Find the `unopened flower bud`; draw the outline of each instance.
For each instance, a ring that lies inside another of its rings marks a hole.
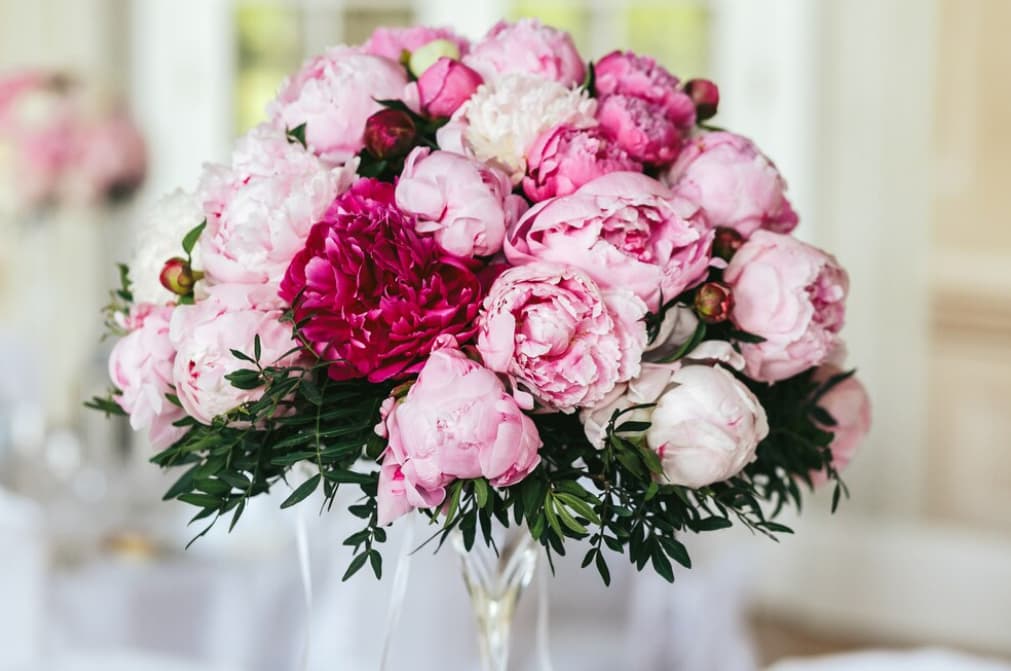
[[[364,134],[365,147],[371,154],[381,159],[399,158],[406,155],[414,147],[416,136],[416,127],[411,117],[405,111],[387,108],[375,113],[367,119]]]
[[[723,227],[716,228],[713,244],[713,255],[729,262],[744,242],[743,236],[735,229]]]
[[[717,112],[719,101],[719,90],[716,84],[709,80],[705,79],[691,79],[684,86],[684,90],[694,102],[696,109],[696,117],[698,121],[704,121],[714,116]]]
[[[697,289],[694,303],[695,311],[704,322],[711,324],[720,323],[728,319],[733,308],[733,295],[729,286],[719,282],[707,282]]]
[[[161,271],[159,279],[163,287],[172,293],[183,296],[191,294],[195,283],[202,275],[193,271],[186,259],[175,257],[168,260]]]
[[[422,46],[410,53],[407,63],[409,70],[417,78],[439,59],[444,57],[459,61],[461,55],[458,45],[452,41],[444,39],[436,39]]]

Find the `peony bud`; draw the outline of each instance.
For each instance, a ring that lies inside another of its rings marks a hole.
[[[387,108],[373,114],[367,119],[364,134],[365,147],[371,154],[381,159],[398,158],[406,155],[413,148],[416,137],[416,130],[414,122],[406,112],[399,110]]]
[[[474,92],[483,82],[482,76],[469,67],[458,61],[443,57],[422,73],[417,82],[420,104],[425,113],[433,117],[450,117]]]
[[[705,79],[691,79],[684,86],[684,91],[690,96],[696,107],[696,117],[698,121],[704,121],[716,115],[719,102],[719,90],[716,84],[709,80]]]
[[[179,257],[173,257],[166,262],[159,276],[160,282],[164,288],[173,293],[182,296],[188,295],[192,293],[195,282],[202,277],[202,273],[194,272],[186,260]]]
[[[714,324],[728,320],[733,307],[733,294],[728,286],[719,282],[707,282],[697,290],[694,303],[695,310],[701,319],[707,323]]]
[[[718,227],[715,232],[712,255],[729,262],[743,243],[745,238],[735,229],[723,227]]]
[[[436,39],[422,46],[410,53],[407,63],[409,70],[415,77],[419,77],[423,73],[441,58],[448,58],[457,61],[461,56],[459,46],[452,41],[444,39]]]

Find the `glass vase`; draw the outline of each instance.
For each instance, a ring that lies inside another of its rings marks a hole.
[[[498,553],[478,538],[468,552],[461,533],[456,533],[453,540],[454,547],[461,557],[462,574],[469,594],[477,625],[481,671],[507,671],[511,628],[519,597],[535,575],[538,553],[537,544],[525,527],[504,529],[496,538]]]

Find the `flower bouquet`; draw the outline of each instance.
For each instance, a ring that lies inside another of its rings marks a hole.
[[[110,324],[121,336],[109,363],[115,391],[93,407],[126,415],[160,449],[153,462],[182,472],[165,497],[197,506],[196,520],[239,522],[248,498],[270,491],[300,469],[284,508],[318,493],[331,506],[340,488],[356,488],[360,498],[340,514],[360,518],[361,528],[344,541],[353,553],[345,579],[367,566],[379,577],[387,525],[412,512],[425,518],[438,545],[449,539],[466,553],[490,546],[504,574],[476,565],[467,575],[475,600],[515,599],[540,548],[548,562],[576,546],[606,584],[613,555],[674,580],[674,565],[692,565],[679,534],[723,529],[737,522],[768,536],[790,530],[773,519],[784,507],[801,504],[801,487],[834,482],[833,509],[846,489],[837,476],[869,423],[866,395],[839,359],[848,276],[832,256],[789,235],[798,222],[775,166],[748,139],[705,124],[718,110],[718,90],[709,80],[682,81],[647,57],[617,51],[587,65],[563,31],[527,20],[498,24],[474,44],[443,28],[380,29],[361,47],[335,47],[312,59],[283,84],[263,123],[240,139],[229,164],[207,166],[195,194],[174,193],[149,223],[143,245],[109,308]]]

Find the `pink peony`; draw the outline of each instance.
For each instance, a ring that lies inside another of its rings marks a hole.
[[[540,263],[510,268],[496,279],[485,301],[478,338],[478,348],[487,366],[493,370],[509,374],[530,391],[547,407],[565,412],[596,405],[618,384],[637,375],[646,338],[645,324],[642,320],[647,306],[630,292],[619,290],[603,293],[590,277],[574,267]]]
[[[436,40],[446,40],[456,45],[461,55],[467,53],[470,44],[467,39],[458,35],[449,28],[421,26],[392,28],[386,27],[376,28],[370,37],[362,46],[362,51],[368,54],[384,57],[399,62],[404,52],[412,52]]]
[[[348,187],[353,176],[353,165],[343,169],[330,169],[300,145],[288,141],[283,133],[267,125],[260,125],[240,139],[232,158],[231,166],[207,166],[198,188],[198,197],[204,209],[207,225],[199,241],[199,253],[208,284],[267,284],[276,290],[291,260],[303,246],[311,228],[338,194]]]
[[[638,56],[630,52],[615,51],[601,58],[595,65],[595,87],[598,97],[605,98],[616,94],[639,99],[655,107],[657,113],[663,116],[681,131],[687,131],[695,124],[695,106],[691,97],[679,89],[679,79],[650,58]]]
[[[442,252],[433,238],[421,237],[415,231],[415,220],[395,206],[394,185],[372,179],[362,179],[332,204],[321,221],[314,226],[304,249],[293,259],[281,287],[281,297],[293,305],[297,321],[307,320],[301,332],[321,358],[330,362],[329,375],[338,380],[366,377],[374,383],[417,371],[439,335],[450,334],[465,342],[476,332],[475,320],[482,297],[482,287],[474,271],[474,262]]]
[[[419,147],[409,155],[395,190],[397,207],[416,218],[415,230],[420,233],[431,233],[442,248],[453,255],[464,257],[492,255],[500,251],[506,230],[511,227],[527,207],[523,198],[512,194],[510,179],[500,170],[459,154]]]
[[[174,307],[149,304],[139,304],[133,308],[127,324],[131,331],[116,343],[109,360],[109,373],[114,385],[122,393],[115,398],[125,412],[129,413],[131,427],[135,430],[148,430],[151,443],[157,449],[164,449],[183,436],[186,430],[172,425],[185,416],[185,412],[167,399],[166,394],[173,392],[173,363],[177,352],[169,337],[169,325]]]
[[[844,323],[845,302],[849,284],[847,274],[831,255],[787,235],[758,230],[735,254],[724,274],[725,281],[733,289],[735,304],[731,319],[740,329],[764,338],[764,343],[740,345],[747,362],[746,372],[753,379],[772,382],[787,378],[822,363],[840,342],[838,334]]]
[[[417,84],[420,107],[425,114],[434,117],[449,117],[466,102],[483,82],[481,75],[459,61],[444,57],[439,59],[419,76]]]
[[[820,428],[835,433],[831,444],[832,458],[832,466],[837,470],[841,470],[847,466],[870,430],[871,422],[871,405],[869,396],[864,386],[855,376],[851,376],[831,387],[820,399],[818,404],[832,416],[836,424]],[[824,382],[842,372],[838,367],[826,363],[815,372],[814,379],[819,382]],[[824,484],[827,480],[827,475],[823,470],[810,473],[814,485]]]
[[[263,389],[240,389],[233,386],[225,377],[236,370],[249,368],[250,364],[235,357],[232,349],[253,356],[256,336],[260,338],[261,350],[260,362],[264,365],[297,365],[301,355],[290,352],[299,345],[293,338],[291,325],[281,322],[282,310],[272,308],[274,295],[264,288],[252,288],[246,285],[218,285],[210,289],[207,297],[193,305],[177,306],[172,317],[169,335],[177,351],[173,367],[173,377],[177,396],[187,414],[203,424],[211,424],[214,418],[260,398]]]
[[[695,205],[682,199],[673,198],[666,187],[641,173],[615,172],[595,179],[568,196],[539,203],[526,213],[506,240],[505,251],[510,263],[519,264],[539,260],[572,265],[586,272],[604,289],[621,288],[631,290],[654,311],[659,308],[661,294],[667,301],[704,278],[708,270],[713,233],[706,226]]]
[[[765,411],[753,393],[729,371],[719,366],[689,365],[680,368],[669,378],[672,385],[659,399],[651,417],[651,425],[646,434],[647,445],[659,455],[664,471],[664,483],[699,488],[734,477],[754,459],[757,446],[768,434],[769,428]]]
[[[570,194],[583,185],[602,175],[619,171],[641,171],[642,166],[628,156],[625,151],[605,138],[599,129],[594,128],[580,129],[564,124],[555,127],[540,135],[526,155],[528,175],[523,179],[523,189],[527,196],[535,202]]]
[[[438,506],[445,498],[445,487],[455,479],[487,478],[494,487],[507,487],[523,480],[539,463],[538,451],[542,445],[535,423],[522,412],[497,375],[461,353],[452,337],[443,337],[437,343],[403,402],[384,405],[384,423],[382,431],[388,438],[388,447],[383,459],[378,495],[379,523],[385,525],[412,508]]]
[[[568,88],[584,81],[586,69],[583,60],[573,43],[571,35],[563,31],[543,25],[537,19],[522,19],[513,23],[503,21],[493,26],[481,40],[473,45],[464,62],[483,76],[486,81],[508,73],[523,73],[535,75],[557,81]]]
[[[642,99],[624,95],[610,95],[601,100],[597,112],[597,118],[603,133],[635,159],[653,165],[667,164],[674,160],[680,151],[681,139],[678,129],[672,121],[663,115],[662,110],[655,104]]]
[[[363,135],[366,119],[382,107],[376,100],[401,98],[408,78],[403,67],[394,60],[345,47],[335,47],[321,55],[309,59],[295,76],[286,80],[277,97],[268,107],[268,114],[273,124],[281,130],[294,128],[306,123],[305,137],[308,148],[332,165],[346,162],[363,148]]]
[[[781,233],[789,233],[796,227],[798,219],[785,195],[786,184],[773,164],[747,138],[727,132],[711,132],[696,136],[684,147],[678,159],[663,177],[675,193],[697,203],[703,210],[711,226],[733,228],[746,237],[762,228]]]
[[[80,154],[77,158],[86,195],[92,199],[109,198],[121,198],[129,195],[141,185],[146,173],[147,155],[145,142],[136,126],[122,113],[115,113],[82,129]]]

